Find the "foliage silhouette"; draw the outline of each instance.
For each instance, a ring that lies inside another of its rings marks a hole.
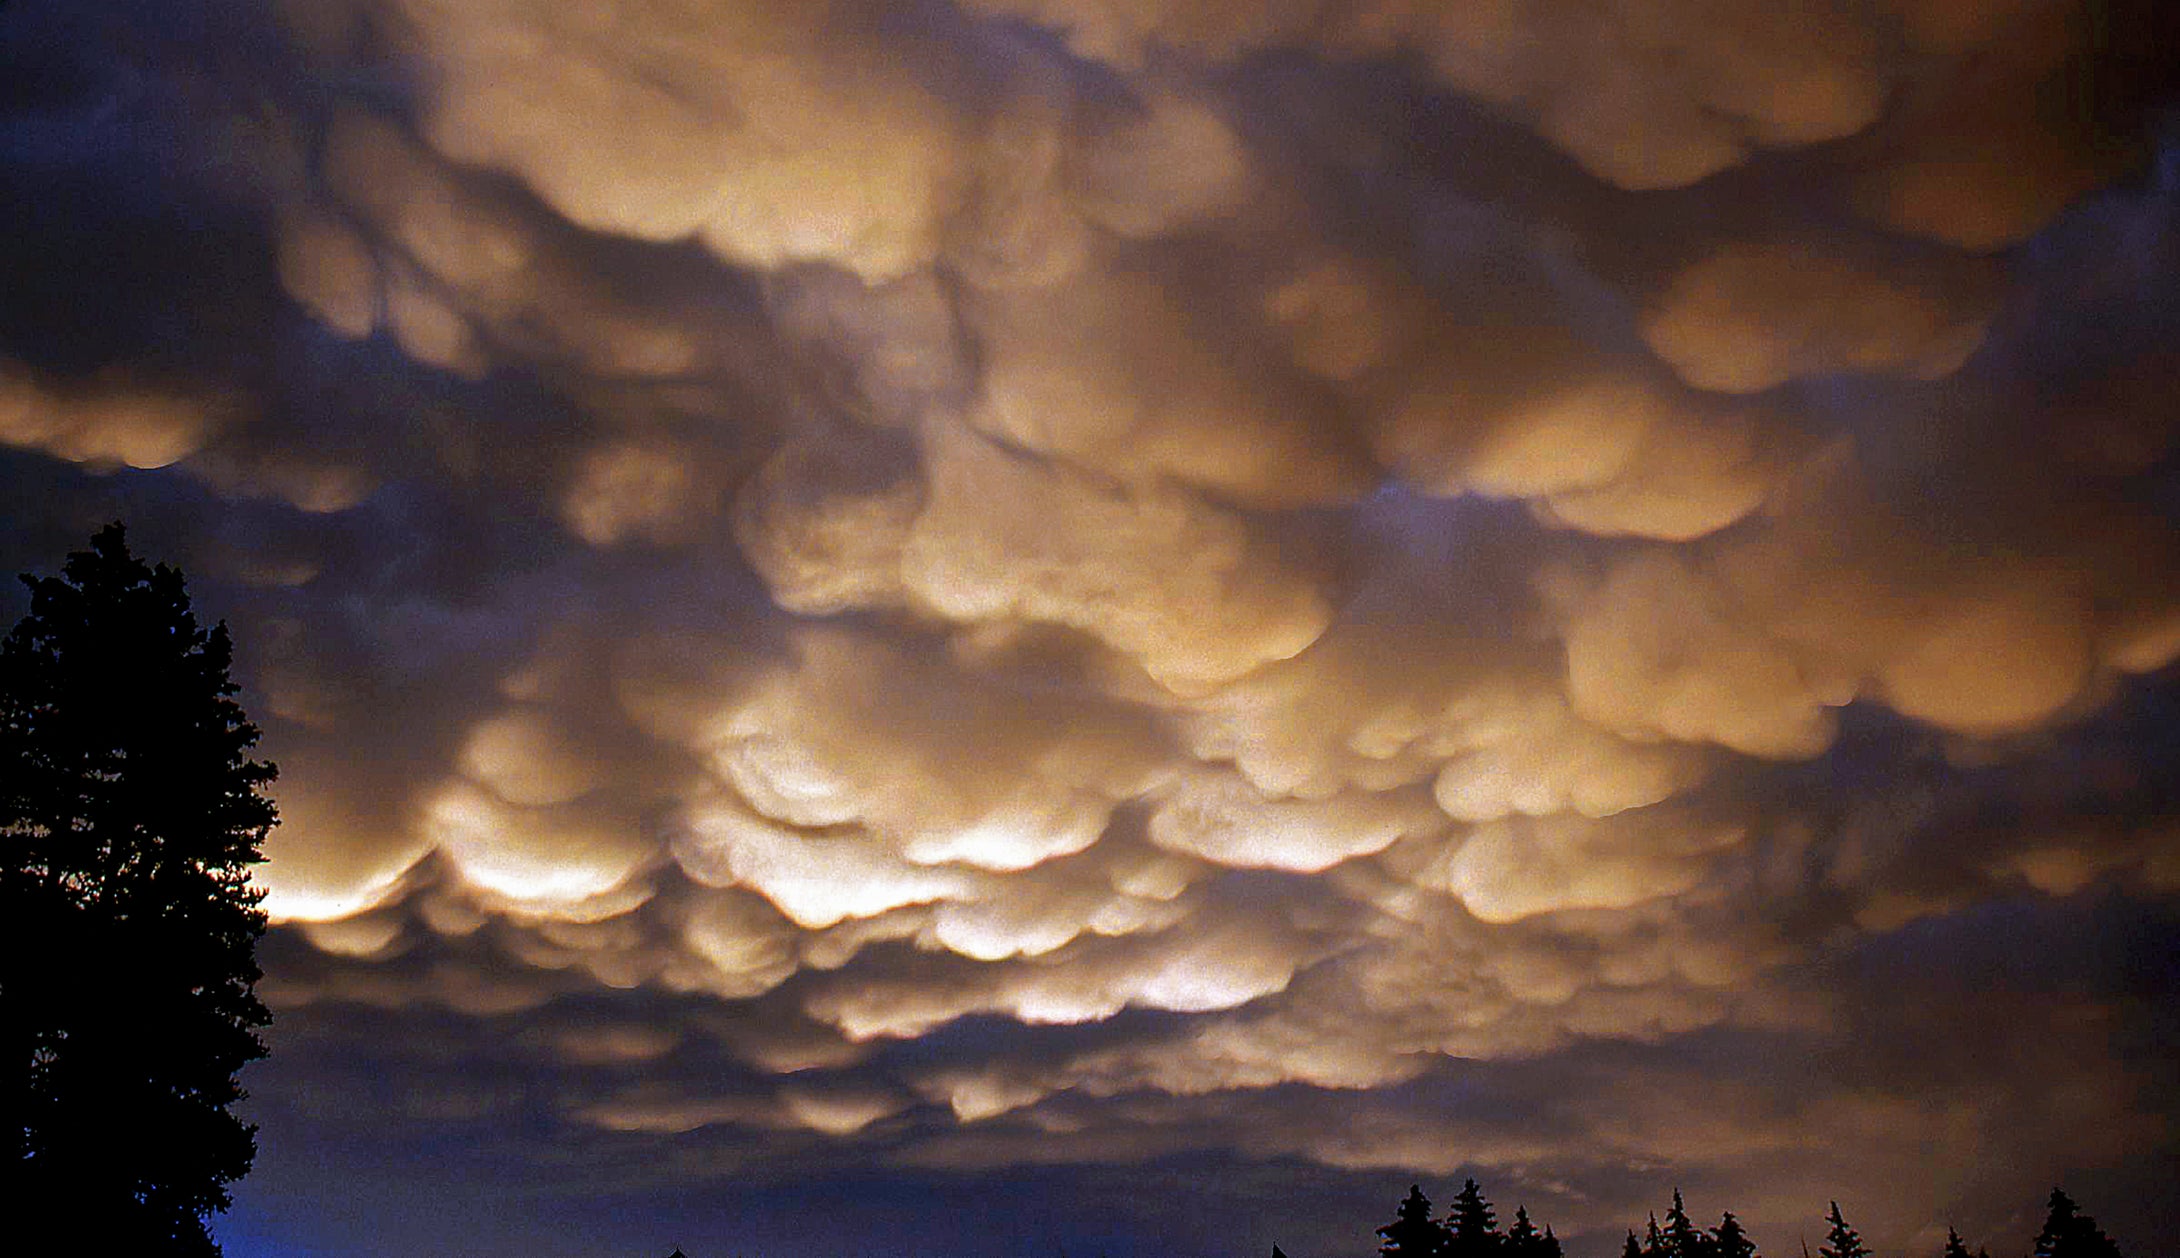
[[[97,1238],[108,1251],[136,1255],[217,1255],[204,1219],[231,1204],[225,1185],[247,1173],[255,1154],[254,1129],[228,1111],[242,1096],[235,1073],[267,1051],[255,1033],[270,1017],[255,995],[254,947],[265,927],[248,874],[277,815],[262,791],[275,770],[246,756],[259,737],[234,699],[226,627],[199,628],[178,571],[131,556],[120,525],[108,525],[52,579],[30,579],[31,611],[0,643],[0,915],[14,937],[0,953],[0,1024],[9,1063],[0,1102],[13,1230],[36,1241]]]
[[[1540,1231],[1524,1206],[1518,1207],[1512,1224],[1501,1234],[1490,1203],[1474,1179],[1468,1179],[1442,1222],[1432,1221],[1430,1200],[1413,1184],[1394,1221],[1377,1229],[1382,1258],[1451,1258],[1485,1253],[1495,1258],[1560,1258],[1562,1248],[1549,1226]],[[1646,1222],[1647,1240],[1633,1229],[1626,1232],[1621,1258],[1761,1258],[1758,1247],[1734,1211],[1723,1211],[1719,1224],[1705,1231],[1692,1222],[1678,1188],[1662,1220],[1653,1212]],[[2034,1258],[2122,1258],[2116,1244],[2062,1191],[2054,1189],[2046,1226],[2035,1242]],[[1873,1258],[1873,1254],[1833,1200],[1825,1216],[1829,1232],[1817,1252],[1825,1258]],[[1942,1258],[1989,1258],[1987,1249],[1971,1253],[1956,1231],[1949,1229]]]
[[[1375,1230],[1382,1241],[1378,1251],[1382,1258],[1433,1258],[1444,1248],[1445,1232],[1432,1217],[1431,1204],[1418,1185],[1412,1185],[1409,1194],[1398,1206],[1395,1220]]]
[[[2078,1206],[2064,1191],[2055,1187],[2050,1195],[2046,1222],[2034,1242],[2033,1258],[2121,1258],[2117,1246],[2096,1224],[2093,1218],[2080,1212]]]
[[[1489,1201],[1484,1198],[1476,1180],[1470,1177],[1456,1196],[1444,1221],[1447,1242],[1443,1252],[1453,1258],[1480,1258],[1497,1253],[1504,1241],[1498,1230],[1495,1213]]]
[[[1747,1235],[1737,1217],[1730,1210],[1723,1212],[1720,1223],[1711,1230],[1711,1252],[1718,1258],[1759,1258],[1757,1247]]]
[[[1514,1223],[1509,1226],[1506,1235],[1506,1251],[1510,1254],[1528,1253],[1531,1247],[1541,1241],[1541,1236],[1528,1216],[1525,1206],[1518,1207]]]
[[[1711,1258],[1712,1240],[1688,1217],[1681,1192],[1677,1187],[1673,1191],[1672,1204],[1668,1211],[1663,1231],[1663,1252],[1670,1258]]]
[[[1465,1182],[1443,1220],[1433,1220],[1429,1198],[1414,1184],[1398,1207],[1395,1220],[1375,1230],[1382,1242],[1377,1252],[1384,1258],[1564,1258],[1561,1243],[1549,1225],[1539,1230],[1524,1206],[1518,1206],[1513,1224],[1504,1232],[1499,1231],[1495,1211],[1473,1177]]]
[[[1525,1206],[1518,1206],[1515,1221],[1507,1230],[1502,1252],[1509,1258],[1561,1258],[1562,1252],[1560,1244],[1548,1226],[1540,1233],[1529,1217]]]
[[[1871,1251],[1864,1245],[1855,1229],[1846,1223],[1837,1202],[1832,1201],[1826,1219],[1830,1226],[1826,1242],[1818,1251],[1822,1258],[1871,1258]]]
[[[1490,1254],[1494,1258],[1561,1258],[1561,1245],[1549,1226],[1540,1232],[1524,1206],[1518,1207],[1512,1224],[1502,1235],[1495,1226],[1491,1207],[1474,1178],[1467,1181],[1441,1224],[1430,1222],[1430,1201],[1413,1185],[1394,1222],[1376,1230],[1388,1242],[1378,1252],[1391,1258],[1427,1253],[1442,1258],[1458,1253]],[[1761,1258],[1758,1247],[1734,1211],[1723,1211],[1719,1224],[1705,1231],[1693,1223],[1677,1188],[1662,1223],[1655,1211],[1648,1216],[1644,1234],[1628,1229],[1619,1258]],[[2123,1258],[2115,1242],[2062,1191],[2054,1188],[2044,1229],[2036,1239],[2033,1258]],[[1829,1233],[1817,1253],[1826,1258],[1875,1258],[1833,1200],[1825,1216]],[[1990,1258],[1987,1248],[1970,1251],[1956,1230],[1949,1228],[1941,1258]],[[1455,1250],[1463,1231],[1476,1238],[1474,1250]]]

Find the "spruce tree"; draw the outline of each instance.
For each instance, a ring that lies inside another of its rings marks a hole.
[[[254,1031],[270,1018],[252,990],[259,974],[252,952],[265,924],[247,877],[276,813],[261,792],[274,770],[247,757],[259,735],[234,701],[226,628],[199,628],[178,571],[138,561],[115,524],[67,559],[60,578],[30,579],[30,611],[0,643],[0,913],[14,939],[0,951],[0,1031],[8,1061],[0,1101],[12,1235],[34,1238],[26,1252],[57,1252],[60,1235],[96,1239],[114,1253],[216,1256],[204,1219],[230,1204],[225,1185],[246,1173],[255,1155],[254,1130],[228,1111],[242,1095],[235,1073],[266,1051]]]
[[[2049,1199],[2047,1218],[2034,1243],[2033,1253],[2036,1258],[2069,1258],[2073,1247],[2073,1239],[2079,1228],[2078,1206],[2064,1191],[2054,1186]]]
[[[1442,1250],[1446,1240],[1444,1231],[1433,1218],[1431,1204],[1418,1185],[1412,1185],[1409,1193],[1399,1206],[1394,1220],[1375,1230],[1382,1241],[1378,1251],[1382,1258],[1435,1258]]]
[[[1510,1258],[1534,1258],[1541,1250],[1543,1238],[1527,1215],[1525,1206],[1518,1206],[1514,1223],[1510,1225],[1505,1235],[1504,1253]]]
[[[1972,1258],[1963,1241],[1955,1229],[1949,1226],[1947,1239],[1941,1258]]]
[[[1871,1251],[1864,1245],[1856,1230],[1845,1222],[1837,1202],[1833,1201],[1826,1219],[1830,1226],[1827,1241],[1818,1251],[1822,1258],[1871,1258]]]
[[[1451,1258],[1481,1258],[1499,1253],[1503,1238],[1498,1231],[1495,1213],[1489,1202],[1482,1195],[1476,1180],[1470,1177],[1456,1197],[1444,1221],[1448,1242],[1446,1253]]]
[[[1644,1251],[1634,1231],[1630,1229],[1626,1235],[1622,1258],[1644,1258]]]
[[[1687,1216],[1681,1191],[1676,1187],[1673,1192],[1672,1205],[1668,1212],[1662,1236],[1664,1252],[1672,1258],[1709,1258],[1710,1238]]]
[[[1641,1252],[1648,1258],[1663,1258],[1668,1253],[1666,1242],[1655,1212],[1648,1217],[1647,1228]]]
[[[1563,1250],[1561,1244],[1557,1239],[1551,1226],[1547,1225],[1537,1251],[1538,1258],[1563,1258]]]
[[[1736,1216],[1730,1211],[1724,1211],[1719,1225],[1712,1229],[1712,1251],[1716,1258],[1758,1258],[1757,1248],[1748,1236]]]
[[[2056,1186],[2049,1197],[2047,1220],[2035,1241],[2034,1258],[2121,1258],[2116,1244],[2098,1228],[2093,1218],[2080,1212],[2075,1202]]]

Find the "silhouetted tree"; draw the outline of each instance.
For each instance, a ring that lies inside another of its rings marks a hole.
[[[1510,1258],[1533,1258],[1541,1252],[1543,1237],[1527,1214],[1525,1206],[1518,1206],[1514,1222],[1509,1226],[1504,1239],[1503,1252]]]
[[[270,1020],[252,987],[260,975],[252,953],[265,925],[247,876],[276,814],[260,791],[275,771],[246,757],[259,736],[234,700],[226,629],[198,627],[178,571],[146,565],[129,553],[121,526],[111,524],[67,560],[61,578],[29,579],[31,609],[0,645],[0,919],[16,937],[0,951],[0,1023],[7,1060],[0,1137],[8,1142],[9,1233],[47,1239],[61,1232],[133,1255],[217,1255],[204,1218],[230,1204],[225,1185],[246,1173],[255,1155],[254,1129],[232,1115],[238,1069],[266,1052],[253,1030]]]
[[[2049,1197],[2047,1219],[2035,1241],[2034,1258],[2121,1258],[2116,1244],[2097,1227],[2093,1218],[2080,1212],[2078,1206],[2066,1193],[2055,1187]]]
[[[1818,1251],[1822,1258],[1870,1258],[1871,1252],[1863,1243],[1856,1230],[1845,1222],[1837,1202],[1833,1201],[1826,1219],[1830,1226],[1827,1240]]]
[[[1730,1210],[1722,1213],[1721,1223],[1712,1229],[1711,1251],[1715,1258],[1759,1258],[1756,1246],[1746,1233],[1737,1217]]]
[[[1547,1224],[1538,1252],[1541,1258],[1564,1258],[1561,1244],[1557,1239],[1552,1227]]]
[[[1673,1192],[1672,1204],[1668,1211],[1662,1236],[1663,1252],[1671,1258],[1710,1258],[1711,1239],[1687,1216],[1681,1191],[1676,1187]]]
[[[1630,1229],[1627,1233],[1622,1258],[1644,1258],[1644,1251],[1634,1231]]]
[[[1452,1258],[1481,1258],[1499,1253],[1504,1239],[1499,1232],[1494,1210],[1482,1194],[1476,1180],[1469,1178],[1455,1198],[1444,1221],[1448,1244],[1444,1252]]]
[[[1441,1252],[1446,1242],[1445,1232],[1433,1218],[1431,1204],[1418,1185],[1412,1185],[1409,1194],[1399,1205],[1393,1221],[1375,1230],[1383,1241],[1378,1251],[1382,1258],[1433,1258]]]
[[[1941,1258],[1972,1258],[1963,1241],[1955,1229],[1949,1226],[1947,1239]]]
[[[1667,1253],[1666,1241],[1654,1211],[1649,1216],[1642,1251],[1646,1258],[1660,1258]]]

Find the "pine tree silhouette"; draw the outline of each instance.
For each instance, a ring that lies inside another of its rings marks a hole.
[[[2049,1198],[2047,1218],[2034,1243],[2034,1258],[2058,1258],[2071,1252],[2073,1238],[2079,1230],[2079,1214],[2077,1204],[2062,1190],[2055,1186]]]
[[[1504,1239],[1503,1252],[1510,1258],[1532,1258],[1541,1253],[1543,1237],[1528,1217],[1525,1206],[1518,1206],[1514,1223],[1508,1228]]]
[[[1672,1205],[1668,1211],[1662,1237],[1664,1252],[1670,1258],[1709,1258],[1711,1243],[1710,1239],[1700,1228],[1693,1224],[1686,1212],[1681,1191],[1676,1187],[1673,1192]]]
[[[1445,1232],[1433,1218],[1431,1204],[1418,1185],[1411,1185],[1410,1192],[1400,1204],[1393,1221],[1375,1230],[1383,1242],[1378,1249],[1381,1258],[1434,1258],[1443,1250],[1446,1239]]]
[[[1964,1242],[1955,1229],[1949,1226],[1947,1238],[1941,1258],[1972,1258]]]
[[[1856,1230],[1847,1224],[1843,1217],[1837,1202],[1833,1201],[1826,1219],[1830,1226],[1826,1243],[1817,1251],[1822,1258],[1871,1258],[1871,1251],[1863,1243]]]
[[[1712,1251],[1716,1258],[1759,1258],[1756,1246],[1746,1233],[1737,1217],[1730,1211],[1724,1211],[1719,1225],[1712,1229]]]
[[[1469,1178],[1456,1196],[1444,1222],[1448,1243],[1444,1252],[1451,1258],[1484,1258],[1498,1253],[1503,1243],[1491,1205],[1483,1196],[1475,1179]]]
[[[1644,1251],[1634,1231],[1630,1229],[1627,1233],[1623,1250],[1622,1258],[1644,1258]]]
[[[2116,1243],[2098,1228],[2093,1218],[2080,1212],[2075,1202],[2056,1186],[2049,1197],[2047,1220],[2035,1241],[2034,1258],[2121,1258]]]

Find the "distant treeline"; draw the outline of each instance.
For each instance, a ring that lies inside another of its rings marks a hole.
[[[1517,1207],[1513,1222],[1502,1230],[1496,1212],[1473,1178],[1467,1180],[1443,1218],[1437,1216],[1419,1186],[1412,1186],[1390,1222],[1376,1229],[1380,1258],[1562,1258],[1563,1250],[1550,1225],[1539,1230],[1524,1207]],[[1731,1210],[1723,1213],[1718,1225],[1705,1229],[1688,1216],[1678,1188],[1662,1221],[1654,1211],[1641,1234],[1629,1229],[1621,1258],[1762,1258],[1757,1247]],[[2124,1258],[2117,1246],[2063,1190],[2052,1189],[2046,1222],[2032,1243],[2031,1258]],[[1829,1231],[1815,1258],[1875,1258],[1834,1201],[1824,1219]],[[1937,1258],[1991,1258],[1986,1248],[1972,1251],[1952,1228]]]

